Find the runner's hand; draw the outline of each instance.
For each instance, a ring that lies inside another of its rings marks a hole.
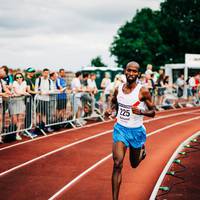
[[[133,114],[141,115],[141,110],[137,107],[133,106],[132,109]]]

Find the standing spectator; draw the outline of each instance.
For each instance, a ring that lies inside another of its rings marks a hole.
[[[111,83],[110,74],[106,72],[105,75],[105,76],[102,81],[101,83],[101,87],[104,91],[106,87]]]
[[[12,88],[13,80],[13,75],[11,74],[9,74],[9,68],[6,66],[5,66],[0,67],[4,70],[5,74],[4,78],[3,79],[5,82],[6,86],[8,89],[9,90],[13,89]],[[3,116],[5,116],[5,115],[8,110],[8,101],[6,100],[7,101],[3,101]],[[3,117],[3,124],[5,124],[5,120]]]
[[[147,80],[145,74],[141,74],[141,76],[139,78],[138,83],[139,83],[145,87],[147,87]],[[147,74],[147,76],[148,76],[148,75]]]
[[[51,80],[49,78],[49,69],[45,68],[44,70],[43,68],[42,76],[36,79],[35,90],[38,95],[37,100],[38,100],[38,104],[36,109],[37,115],[37,122],[39,123],[39,127],[42,129],[46,128],[45,127],[45,124],[48,123],[49,119],[50,109],[50,100],[49,96],[53,91],[53,84]],[[50,127],[48,131],[51,132],[52,130],[51,131]]]
[[[64,121],[62,120],[66,118],[67,99],[67,95],[66,93],[67,83],[65,77],[66,77],[65,75],[65,71],[64,69],[60,69],[59,72],[59,76],[56,81],[56,87],[60,92],[57,97],[58,99],[57,103],[58,117],[60,121]]]
[[[96,84],[96,80],[95,82],[96,78],[96,74],[90,74],[90,79],[88,79],[88,86],[89,88],[92,101],[92,117],[95,113],[94,114],[95,106],[95,102],[96,104],[95,95],[97,94],[98,90]]]
[[[147,68],[145,72],[145,75],[148,75],[149,73],[149,75],[153,73],[152,68],[153,70],[153,67],[150,63],[149,65],[148,63]]]
[[[35,73],[35,69],[31,67],[30,67],[26,69],[26,76],[25,80],[28,87],[28,92],[31,96],[31,99],[30,96],[27,96],[25,100],[26,103],[25,126],[27,128],[31,126],[32,119],[33,103],[34,97],[36,93],[35,90],[35,79],[34,75]],[[32,134],[33,137],[36,137],[36,135]]]
[[[199,93],[200,79],[200,74],[196,74],[194,78],[194,82],[195,82],[193,87],[192,88],[193,95],[195,98],[197,103],[199,103]]]
[[[3,79],[6,83],[6,84],[10,89],[12,86],[13,82],[13,78],[12,74],[9,74],[9,68],[6,66],[2,66],[3,70],[4,70],[6,75],[5,76]]]
[[[12,122],[13,126],[16,126],[17,128],[16,140],[20,140],[22,139],[20,135],[19,136],[19,132],[21,128],[22,123],[22,118],[24,118],[25,111],[26,109],[24,99],[25,99],[25,95],[29,95],[27,85],[25,80],[24,82],[24,78],[22,73],[18,72],[19,73],[16,73],[14,77],[13,88],[13,92],[15,97],[12,98],[9,104],[9,108],[10,114],[12,117]]]
[[[58,77],[58,74],[55,72],[51,72],[50,75],[50,79],[52,82],[52,92],[54,93],[49,94],[50,100],[50,108],[49,119],[50,123],[53,122],[58,122],[59,116],[59,112],[57,111],[58,101],[58,95],[60,95],[56,93],[59,93],[59,90],[58,90],[56,85]]]
[[[34,97],[36,93],[35,90],[35,76],[34,78],[35,73],[35,69],[30,67],[28,68],[27,68],[26,72],[26,76],[25,80],[27,84],[28,88],[29,95],[30,93],[32,97]]]
[[[153,73],[151,74],[146,75],[147,82],[147,86],[151,95],[153,104],[155,101],[155,86],[154,77],[154,73]]]
[[[6,75],[4,70],[1,67],[0,72],[0,114],[1,112],[0,117],[0,143],[3,143],[1,133],[4,131],[2,130],[5,124],[4,125],[5,121],[6,120],[1,120],[4,119],[5,116],[2,116],[3,112],[3,98],[6,98],[10,96],[11,94],[11,93],[6,86],[6,84],[4,80],[3,79],[5,76]]]
[[[54,93],[59,92],[57,88],[57,84],[58,74],[55,72],[51,72],[49,76],[50,76],[50,78],[52,86],[52,93],[54,92],[56,92]]]
[[[187,86],[186,84],[187,88],[187,99],[190,103],[193,99],[194,95],[194,90],[193,90],[195,87],[196,86],[195,81],[195,77],[193,76],[190,77],[189,76],[187,80],[186,81]]]
[[[183,96],[184,88],[185,85],[184,76],[185,75],[181,74],[176,81],[177,89],[177,97],[179,98]]]
[[[81,72],[76,72],[75,74],[75,78],[72,79],[71,85],[71,89],[73,93],[72,100],[73,109],[74,115],[76,118],[80,118],[81,116],[82,110],[82,106],[81,97],[83,90],[81,83],[82,76]]]
[[[162,105],[164,97],[165,86],[164,85],[164,73],[161,73],[157,81],[157,85],[156,83],[157,89],[157,103],[155,103],[159,106]]]

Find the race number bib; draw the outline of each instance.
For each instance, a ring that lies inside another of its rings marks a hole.
[[[127,118],[130,117],[130,109],[128,109],[120,108],[120,116],[127,117]]]
[[[119,104],[119,108],[118,113],[120,121],[121,120],[126,121],[130,120],[131,112],[132,112],[131,107],[132,106],[125,105],[123,104]]]

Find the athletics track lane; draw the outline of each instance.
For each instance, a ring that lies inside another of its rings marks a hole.
[[[37,162],[9,174],[5,176],[7,180],[4,180],[3,188],[6,193],[6,185],[9,192],[16,196],[16,190],[21,194],[20,199],[23,199],[23,192],[25,196],[24,199],[27,199],[30,194],[30,198],[45,199],[44,193],[48,196],[47,191],[54,192],[54,186],[59,185],[59,181],[64,178],[66,172],[70,172],[66,175],[69,176],[72,171],[71,177],[69,179],[73,177],[73,172],[75,173],[77,167],[82,167],[86,165],[90,166],[94,161],[102,158],[106,153],[110,153],[111,147],[111,134],[110,134],[94,140],[93,141],[77,145],[78,148],[83,149],[82,151],[76,149],[76,146],[67,150],[66,152],[61,152],[50,157],[41,161],[43,162],[37,161]],[[192,115],[190,115],[175,117],[176,121],[181,120],[185,118],[192,117]],[[91,159],[89,159],[84,155],[89,155]],[[68,163],[71,163],[72,168],[70,168]],[[159,124],[162,126],[159,119],[159,123],[156,123],[156,125]],[[9,185],[13,185],[12,188],[9,188]],[[68,166],[65,171],[64,167]],[[166,120],[162,123],[166,124]],[[75,162],[72,158],[76,158]],[[150,122],[146,125],[149,126]],[[91,149],[95,150],[91,152]],[[47,167],[47,162],[49,163]],[[2,181],[2,177],[0,180]],[[110,190],[110,186],[108,189]],[[85,163],[83,162],[88,161]],[[109,180],[110,182],[110,175]]]
[[[79,129],[73,129],[65,131],[62,131],[62,133],[55,135],[51,135],[47,137],[42,137],[38,139],[35,139],[31,141],[28,141],[28,143],[22,143],[16,146],[14,146],[8,149],[2,150],[4,149],[0,149],[0,158],[1,162],[0,167],[0,173],[15,166],[28,161],[34,158],[59,148],[63,146],[80,140],[97,134],[107,130],[112,130],[113,126],[113,121],[109,122],[101,123],[99,123],[97,125],[86,127]],[[175,111],[170,110],[165,112],[162,112],[162,114],[158,113],[156,118],[163,116],[165,117],[169,115],[175,115],[183,112],[198,111],[196,108],[192,110],[190,109],[182,109],[176,110],[176,114]],[[156,120],[154,124],[155,128],[160,125],[160,121]],[[168,118],[168,120],[163,121],[164,124],[169,123],[170,123],[170,118]],[[151,120],[149,121],[153,120],[155,119],[149,119]],[[151,129],[146,131],[151,131]],[[17,154],[17,159],[16,157]]]

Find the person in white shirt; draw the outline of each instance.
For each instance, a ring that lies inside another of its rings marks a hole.
[[[9,105],[9,110],[10,114],[12,117],[12,124],[17,126],[17,131],[18,131],[16,135],[16,140],[20,140],[22,139],[18,132],[20,131],[22,124],[22,120],[20,119],[24,118],[26,108],[25,107],[25,95],[31,95],[26,91],[28,91],[28,87],[25,80],[24,81],[24,77],[22,73],[18,72],[19,73],[16,73],[14,77],[14,81],[12,87],[13,92],[13,96],[10,100]]]
[[[96,78],[96,74],[92,74],[94,73],[90,74],[90,79],[88,79],[88,88],[89,88],[92,101],[91,103],[92,105],[92,115],[94,115],[95,105],[96,102],[95,97],[96,93],[97,95],[98,90],[96,84],[96,80],[95,82]]]
[[[193,99],[193,97],[192,88],[195,87],[195,79],[193,75],[191,78],[190,76],[186,82],[187,83],[186,87],[187,85],[187,99],[190,103]]]
[[[105,76],[102,81],[101,84],[101,88],[104,90],[111,82],[110,75],[107,71],[105,74]]]
[[[36,106],[37,118],[37,123],[39,123],[39,127],[42,129],[46,128],[45,127],[45,123],[48,123],[49,119],[50,109],[50,93],[51,95],[54,91],[54,88],[52,80],[49,77],[49,69],[45,68],[42,73],[42,77],[37,78],[36,80],[35,87],[35,91],[37,95],[36,98],[36,102],[37,108]]]
[[[58,93],[59,93],[61,92],[57,89],[56,84],[58,78],[58,74],[55,72],[51,72],[50,75],[50,79],[52,82],[51,81],[52,85],[52,91],[53,93],[49,95],[50,99],[50,111],[51,113],[49,117],[50,117],[50,123],[53,122],[58,122],[59,114],[58,110],[57,112],[58,97]]]
[[[153,70],[153,67],[150,63],[149,65],[148,63],[147,68],[145,72],[145,75],[148,75],[149,73],[149,75],[153,73],[152,68]]]
[[[75,78],[73,78],[71,83],[72,97],[72,103],[73,107],[74,117],[79,118],[81,117],[82,110],[82,106],[81,97],[83,90],[81,83],[82,76],[81,72],[76,72],[75,74]]]
[[[183,96],[184,89],[185,83],[184,76],[185,75],[181,74],[176,81],[177,87],[177,97],[180,98]]]

